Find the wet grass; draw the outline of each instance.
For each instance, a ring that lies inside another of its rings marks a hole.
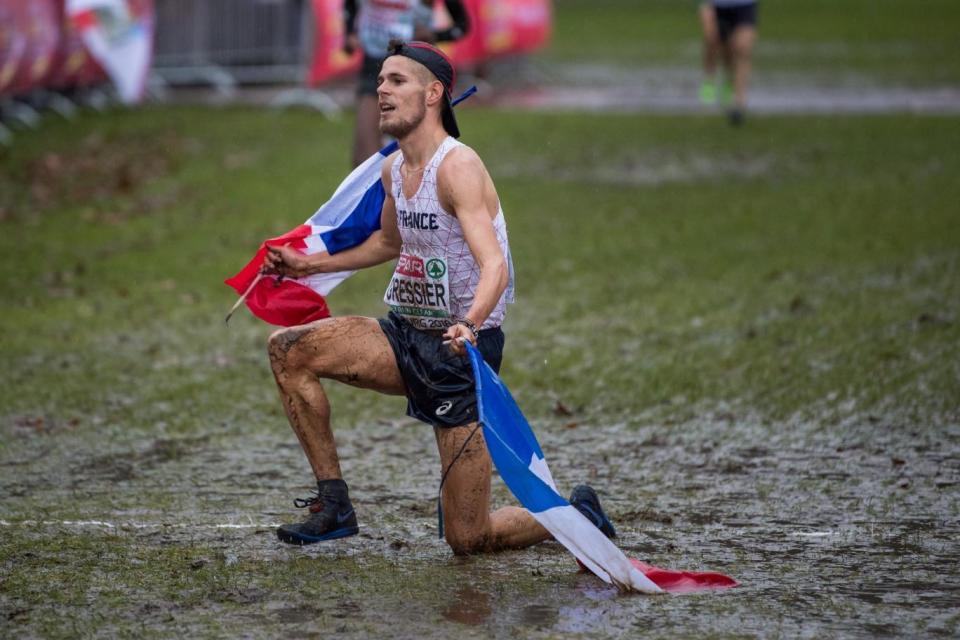
[[[759,3],[759,39],[756,54],[757,73],[765,77],[779,73],[811,75],[827,82],[870,81],[911,85],[956,84],[960,79],[960,45],[955,35],[960,18],[960,7],[951,0],[928,0],[906,3],[896,0],[847,0],[841,3],[824,0],[771,0]],[[695,2],[677,2],[673,0],[559,0],[554,4],[557,18],[554,41],[548,57],[554,61],[593,61],[632,67],[654,66],[700,68],[700,35]]]
[[[4,366],[0,387],[0,628],[11,635],[301,635],[470,637],[692,633],[707,626],[720,635],[956,635],[957,489],[960,484],[960,235],[957,215],[960,130],[954,117],[756,118],[736,132],[707,117],[564,116],[468,109],[460,121],[493,173],[504,202],[517,266],[519,303],[509,313],[504,375],[540,436],[561,488],[588,478],[602,489],[629,554],[669,566],[726,571],[745,583],[734,593],[687,598],[621,598],[575,568],[556,544],[499,556],[456,560],[436,537],[434,503],[438,471],[432,433],[402,417],[403,401],[330,386],[340,451],[363,524],[361,536],[317,549],[280,549],[271,528],[295,515],[288,501],[309,485],[308,468],[280,411],[265,357],[266,326],[241,313],[225,328],[221,317],[234,299],[222,281],[247,259],[261,239],[299,224],[342,178],[350,127],[305,114],[226,109],[150,108],[46,125],[0,157],[0,330]],[[333,294],[333,312],[378,315],[387,270],[360,273]],[[497,504],[511,500],[497,482]]]

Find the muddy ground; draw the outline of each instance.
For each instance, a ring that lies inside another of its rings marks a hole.
[[[765,424],[730,414],[703,421],[661,427],[591,424],[540,429],[543,446],[561,489],[586,479],[598,487],[620,532],[619,544],[629,555],[667,567],[728,572],[743,583],[734,590],[696,595],[652,597],[622,596],[592,576],[578,575],[572,557],[556,543],[488,557],[456,559],[436,536],[435,494],[437,473],[432,435],[415,422],[382,423],[340,432],[341,452],[362,526],[359,537],[303,549],[284,547],[274,538],[273,526],[294,516],[289,493],[304,480],[302,455],[282,427],[252,438],[212,432],[198,437],[133,441],[107,448],[62,431],[24,424],[0,457],[2,467],[4,575],[0,595],[8,633],[69,635],[69,630],[110,634],[179,630],[253,637],[264,635],[442,637],[450,635],[544,637],[570,632],[592,637],[707,635],[723,636],[862,637],[957,636],[958,612],[960,424],[917,431],[863,417],[830,431],[809,423]],[[112,593],[118,602],[109,611],[89,604]],[[496,484],[499,504],[511,500],[500,482]],[[410,467],[408,459],[431,461]]]

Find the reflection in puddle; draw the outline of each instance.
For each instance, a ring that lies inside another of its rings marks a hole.
[[[520,624],[538,627],[551,627],[556,624],[558,617],[558,608],[554,606],[542,604],[535,604],[524,607],[520,613]]]
[[[456,591],[454,597],[441,613],[445,619],[455,622],[468,625],[481,625],[491,616],[492,608],[489,595],[470,587],[462,587]]]

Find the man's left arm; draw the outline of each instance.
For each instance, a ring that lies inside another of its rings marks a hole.
[[[461,147],[448,155],[438,171],[438,189],[442,205],[457,218],[462,228],[466,242],[480,269],[480,275],[473,302],[464,319],[479,328],[496,307],[509,282],[509,267],[497,239],[489,204],[497,201],[484,166],[478,155],[469,148]],[[465,351],[457,338],[464,338],[476,344],[476,336],[466,324],[455,324],[445,333],[445,338],[452,341],[453,350],[460,355]]]

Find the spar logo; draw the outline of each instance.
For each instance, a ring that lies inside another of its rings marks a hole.
[[[442,260],[434,258],[426,262],[426,272],[428,276],[434,279],[442,278],[446,272],[446,268],[445,264]]]
[[[423,260],[415,256],[402,254],[399,259],[396,271],[401,275],[418,278],[422,278],[424,274],[424,265]]]

